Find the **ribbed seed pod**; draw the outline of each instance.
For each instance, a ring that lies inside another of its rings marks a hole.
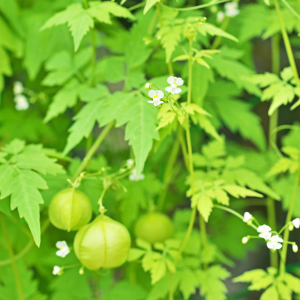
[[[49,210],[49,218],[51,223],[57,228],[69,231],[79,229],[90,221],[92,214],[92,210],[90,201],[88,197],[83,193],[73,188],[68,188],[57,193],[52,199],[50,203]]]
[[[174,230],[173,225],[170,219],[167,215],[157,212],[151,212],[146,214],[139,218],[135,226],[135,233],[136,237],[140,238],[152,244],[158,242],[162,242],[167,239],[172,237]]]
[[[123,264],[127,259],[130,248],[131,240],[130,235],[126,227],[122,224],[106,216],[102,215],[93,220],[94,221],[80,229],[75,236],[74,245],[74,250],[77,257],[80,261],[87,269],[94,270],[101,268],[114,268]]]

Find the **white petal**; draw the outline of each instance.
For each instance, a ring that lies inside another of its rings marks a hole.
[[[257,228],[257,232],[266,232],[271,231],[271,227],[270,227],[267,225],[262,225]]]
[[[146,101],[149,103],[154,103],[154,101]]]
[[[170,86],[168,87],[166,87],[165,90],[170,93],[171,93],[172,89]]]
[[[154,90],[150,90],[148,94],[150,96],[148,97],[154,98],[152,97],[156,96],[156,91]]]
[[[182,80],[183,79],[178,77],[176,82],[178,86],[179,86],[183,85],[184,81]]]
[[[267,246],[269,249],[276,250],[274,246],[275,246],[273,242],[267,242]]]
[[[175,77],[172,76],[168,77],[167,81],[170,85],[171,84],[174,82],[174,78]]]
[[[177,94],[181,92],[182,90],[179,88],[175,88],[174,91],[175,89],[175,94]]]
[[[61,248],[68,247],[67,243],[65,242],[67,241],[59,241],[56,243],[56,247],[59,248]]]
[[[298,228],[300,227],[300,219],[298,218],[297,218],[292,221],[292,222],[295,227]]]
[[[251,218],[252,220],[252,216],[249,212],[245,212],[244,214],[244,218],[243,221],[247,223]]]
[[[157,93],[158,98],[160,99],[164,97],[164,93],[160,90],[158,90]]]
[[[176,92],[177,88],[171,88],[171,94],[174,94],[172,95],[176,94]]]

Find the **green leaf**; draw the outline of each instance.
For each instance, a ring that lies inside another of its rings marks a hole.
[[[236,42],[238,42],[238,39],[230,34],[229,34],[223,30],[209,23],[205,22],[203,23],[197,27],[199,33],[205,36],[208,34],[212,36],[221,36],[232,40]]]
[[[147,48],[143,39],[147,34],[148,29],[151,22],[150,21],[152,17],[152,13],[150,13],[145,16],[139,18],[137,23],[133,25],[126,43],[124,47],[125,49],[125,60],[127,65],[129,69],[133,69],[140,65],[144,64],[151,54],[152,50]]]
[[[261,96],[261,92],[255,85],[245,78],[254,72],[246,66],[235,59],[229,54],[232,49],[222,48],[220,53],[214,55],[213,59],[208,61],[208,64],[214,68],[221,76],[226,78],[234,82],[239,89],[243,88],[251,94],[256,94],[254,95]]]
[[[201,271],[201,270],[196,271],[197,275],[200,285],[200,294],[205,297],[206,300],[225,300],[226,298],[225,294],[227,293],[227,289],[225,285],[221,280],[223,280],[229,277],[230,273],[225,269],[218,265],[214,265],[205,271]]]
[[[151,283],[153,284],[160,280],[166,273],[166,265],[164,261],[162,260],[158,260],[153,263],[150,271],[151,273]]]
[[[258,197],[262,198],[264,196],[258,193],[242,187],[235,185],[225,185],[221,187],[234,197],[237,198],[243,197],[241,198],[250,197]]]
[[[94,22],[92,18],[83,8],[81,4],[77,3],[78,4],[72,4],[68,6],[65,10],[56,14],[48,20],[45,24],[41,29],[42,30],[63,24],[67,23],[73,37],[74,43],[74,47],[75,53],[78,49],[81,41],[83,37],[89,30],[89,29],[94,27]]]
[[[300,294],[300,279],[296,277],[291,274],[287,273],[285,273],[283,279],[283,280],[292,291],[298,294]]]
[[[30,145],[26,146],[22,153],[17,156],[16,162],[16,166],[21,169],[29,169],[34,170],[42,174],[47,174],[45,173],[56,175],[54,174],[59,174],[64,173],[62,166],[56,163],[56,159],[51,159],[46,156],[43,151],[42,146],[43,145]]]
[[[128,261],[134,261],[138,259],[145,254],[145,251],[143,250],[132,248],[131,247],[128,257]]]
[[[146,0],[146,2],[143,13],[146,14],[149,9],[157,3],[161,1],[159,0]]]
[[[39,204],[43,203],[42,197],[38,189],[48,189],[45,180],[41,176],[34,172],[30,170],[24,170],[14,169],[13,173],[11,174],[10,179],[4,186],[1,186],[1,195],[3,198],[7,196],[11,195],[11,210],[18,208],[19,214],[22,219],[24,217],[29,226],[35,241],[38,246],[40,245],[40,225]]]
[[[81,141],[83,137],[87,138],[92,131],[93,127],[94,127],[95,123],[99,116],[99,112],[103,109],[102,101],[93,101],[87,103],[74,118],[75,122],[69,129],[70,133],[68,137],[67,144],[62,154],[65,155],[72,149]]]
[[[43,295],[38,291],[39,283],[35,278],[34,272],[28,268],[26,268],[24,264],[19,261],[17,263],[17,271],[20,279],[20,283],[23,293],[23,294],[26,299],[39,300],[45,300],[49,298],[45,295]],[[10,264],[9,266],[1,267],[1,272],[0,279],[1,283],[0,288],[0,300],[5,300],[9,299],[12,300],[19,299],[18,289],[16,283],[15,276],[12,268]]]
[[[198,210],[203,217],[206,222],[208,221],[208,218],[212,210],[213,204],[212,199],[205,194],[201,193],[202,194],[195,194],[192,198],[193,208],[196,204]]]
[[[260,300],[279,300],[279,296],[277,291],[276,286],[272,285],[274,286],[269,287],[262,295],[260,298]]]
[[[184,269],[184,270],[180,272],[180,284],[179,288],[180,290],[183,294],[185,300],[189,299],[191,295],[195,293],[196,289],[198,286],[199,285],[197,277],[195,275],[192,271],[188,269]]]
[[[235,86],[231,83],[226,83],[221,81],[211,85],[211,88],[208,93],[207,99],[213,106],[217,111],[217,117],[221,118],[225,125],[233,132],[239,132],[245,139],[249,139],[251,141],[261,150],[266,150],[266,144],[265,135],[262,128],[260,118],[256,114],[252,112],[252,106],[247,103],[236,100],[231,97],[236,97]],[[220,94],[222,94],[222,97],[215,97]]]
[[[166,52],[166,62],[168,63],[171,59],[172,53],[173,53],[181,38],[182,30],[182,26],[174,25],[176,26],[167,25],[163,25],[158,31],[156,37],[161,41],[162,45]],[[176,58],[176,60],[181,60],[186,59],[186,55],[181,55]]]
[[[284,173],[288,171],[292,173],[294,173],[297,171],[298,167],[298,162],[296,162],[288,158],[284,157],[280,159],[279,160],[271,169],[267,175],[267,177],[269,177],[273,175],[278,175],[276,174]]]
[[[289,287],[284,284],[285,283],[279,282],[278,282],[276,286],[281,299],[288,300],[292,300],[292,292]]]
[[[25,141],[20,140],[18,139],[14,139],[13,141],[6,145],[2,148],[2,151],[12,154],[17,154],[21,152],[24,149],[25,145]]]
[[[114,2],[106,1],[108,2],[103,2],[89,1],[90,7],[87,11],[90,15],[97,19],[99,22],[103,22],[109,24],[111,24],[111,20],[110,15],[111,14],[117,17],[121,17],[126,18],[133,20],[135,20],[135,18],[127,8],[125,8]]]
[[[51,104],[50,105],[45,118],[43,122],[47,122],[54,118],[60,114],[66,111],[67,108],[75,106],[78,97],[83,87],[82,87],[76,79],[73,79],[61,89],[60,89],[58,93],[56,93]]]

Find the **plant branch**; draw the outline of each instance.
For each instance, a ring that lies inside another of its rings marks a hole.
[[[97,150],[109,132],[115,125],[115,121],[113,121],[107,125],[102,131],[90,149],[73,177],[73,181],[76,179],[85,168],[89,161]]]
[[[298,189],[300,176],[300,157],[299,159],[299,163],[294,185],[288,212],[286,220],[286,224],[290,224],[292,217]],[[288,225],[285,229],[283,239],[284,241],[282,249],[282,256],[280,264],[280,272],[282,276],[285,272],[285,267],[287,252],[288,244],[284,242],[287,242],[289,238],[289,227]]]
[[[12,247],[9,237],[2,214],[0,214],[0,221],[2,229],[3,234],[5,239],[9,254],[12,265],[12,267],[16,283],[16,287],[18,292],[19,299],[21,300],[25,300],[25,298],[21,282],[21,280],[17,265],[15,259],[15,258]]]

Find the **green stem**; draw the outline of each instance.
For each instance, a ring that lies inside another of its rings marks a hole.
[[[164,177],[163,180],[163,189],[160,195],[157,205],[158,210],[161,211],[163,210],[165,198],[167,194],[168,188],[168,186],[171,180],[172,176],[172,170],[175,163],[176,159],[178,155],[180,143],[179,141],[179,137],[178,136],[174,145],[173,145],[165,171]]]
[[[157,13],[159,18],[160,26],[161,28],[163,25],[163,21],[160,7],[159,3],[156,3]]]
[[[97,150],[109,132],[115,125],[115,121],[113,121],[107,125],[102,131],[90,149],[82,162],[73,178],[73,182],[76,179],[85,168],[87,164],[91,158]]]
[[[188,87],[188,91],[187,104],[189,104],[191,103],[191,99],[192,81],[192,75],[193,57],[193,52],[192,48],[193,44],[193,40],[191,37],[189,40],[189,74]],[[188,117],[187,119],[189,119]]]
[[[281,27],[281,30],[285,46],[286,50],[290,65],[293,71],[297,87],[300,87],[300,82],[298,73],[294,57],[289,39],[285,26],[280,8],[278,1],[279,0],[274,0],[274,2],[277,13]]]
[[[176,8],[168,6],[160,2],[160,5],[169,9],[180,11],[185,11],[194,10],[202,8],[211,6],[222,3],[230,1],[231,0],[223,0],[219,1],[212,2],[205,4],[191,7],[183,8]]]
[[[179,126],[178,129],[178,133],[180,142],[183,155],[185,164],[186,165],[186,169],[189,170],[188,156],[186,144],[183,133],[183,130],[181,126]]]
[[[173,274],[172,272],[168,272],[170,273],[169,282],[169,300],[174,300],[174,293]]]
[[[235,211],[229,208],[219,205],[216,205],[215,203],[214,207],[218,208],[231,213],[231,214],[235,215],[242,220],[244,219],[242,215],[241,215]],[[255,225],[251,224],[248,226],[250,226],[256,230],[257,230],[257,227]]]
[[[172,62],[170,60],[168,63],[168,71],[170,76],[173,76],[174,73],[173,70]]]
[[[25,298],[23,290],[19,273],[16,263],[15,258],[7,230],[3,218],[2,214],[0,214],[0,221],[2,229],[8,250],[10,258],[12,265],[12,267],[16,283],[16,287],[18,292],[19,299],[21,300],[25,300]]]
[[[280,69],[280,36],[277,34],[272,37],[272,71],[274,74],[279,75]],[[272,145],[276,145],[277,139],[277,133],[273,134],[274,130],[278,125],[278,117],[279,111],[278,109],[273,112],[270,118],[269,125],[269,150],[272,150]],[[272,229],[276,231],[276,208],[274,199],[268,196],[267,201],[267,206],[268,223]],[[272,267],[278,268],[278,254],[276,250],[276,252],[270,251],[270,263]]]
[[[181,255],[185,248],[189,239],[194,225],[196,214],[197,209],[196,206],[195,206],[192,211],[192,214],[189,223],[188,229],[186,233],[185,238],[178,252],[178,254],[175,260],[175,264],[177,264],[178,260],[180,259]]]
[[[299,184],[300,174],[300,157],[299,159],[299,163],[294,185],[288,212],[286,220],[286,222],[284,223],[288,224],[291,222],[297,193],[298,188]],[[287,243],[283,243],[282,254],[282,258],[280,264],[280,273],[283,275],[285,272],[285,267],[287,252],[288,245]],[[284,242],[287,242],[289,238],[289,233],[290,231],[288,225],[285,229],[283,238]]]

